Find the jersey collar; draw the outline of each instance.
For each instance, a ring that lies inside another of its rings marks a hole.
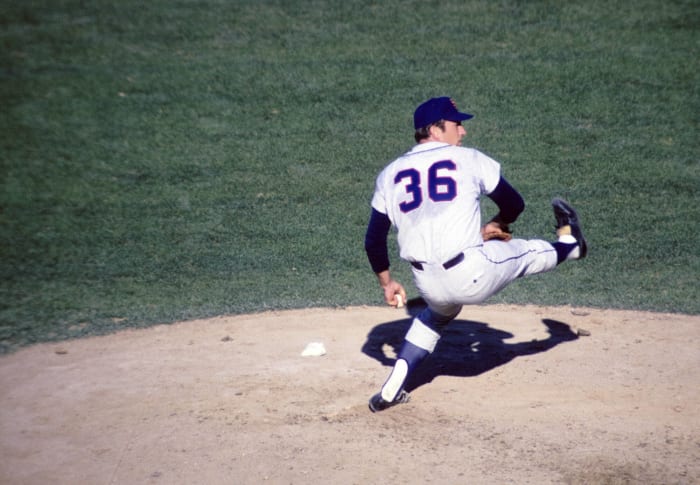
[[[442,142],[432,141],[430,142],[420,143],[414,146],[410,153],[418,153],[436,149],[450,146],[449,144]]]

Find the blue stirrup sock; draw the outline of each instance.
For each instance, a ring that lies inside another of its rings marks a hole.
[[[578,249],[578,245],[576,242],[572,243],[560,242],[553,242],[552,245],[556,251],[557,255],[557,265],[569,259],[574,258],[578,256],[578,252],[575,254],[571,254]]]
[[[403,388],[405,382],[410,373],[433,351],[439,339],[439,334],[426,325],[417,318],[415,318],[406,336],[404,343],[397,356],[397,360],[391,373],[381,390],[381,395],[384,400],[390,402],[395,399]]]

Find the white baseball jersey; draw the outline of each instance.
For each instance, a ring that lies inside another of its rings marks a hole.
[[[405,260],[430,264],[443,263],[468,248],[482,244],[479,199],[481,195],[491,193],[497,186],[500,176],[500,164],[478,150],[439,142],[428,142],[417,145],[410,151],[389,164],[378,176],[371,206],[378,211],[387,215],[397,230],[401,257]]]

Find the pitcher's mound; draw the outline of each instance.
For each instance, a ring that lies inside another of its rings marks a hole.
[[[585,484],[700,483],[700,317],[574,308],[494,305],[467,307],[445,332],[437,348],[407,385],[412,401],[376,414],[369,412],[366,400],[382,386],[412,317],[406,312],[389,308],[314,309],[217,318],[126,331],[110,336],[33,346],[0,359],[0,484],[126,484],[149,483],[173,484],[450,483]],[[321,350],[302,355],[308,347]]]

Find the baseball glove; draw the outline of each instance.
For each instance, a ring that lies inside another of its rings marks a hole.
[[[510,241],[512,238],[512,232],[508,225],[499,221],[495,218],[481,228],[481,233],[483,241],[496,240],[500,240],[506,242]]]

